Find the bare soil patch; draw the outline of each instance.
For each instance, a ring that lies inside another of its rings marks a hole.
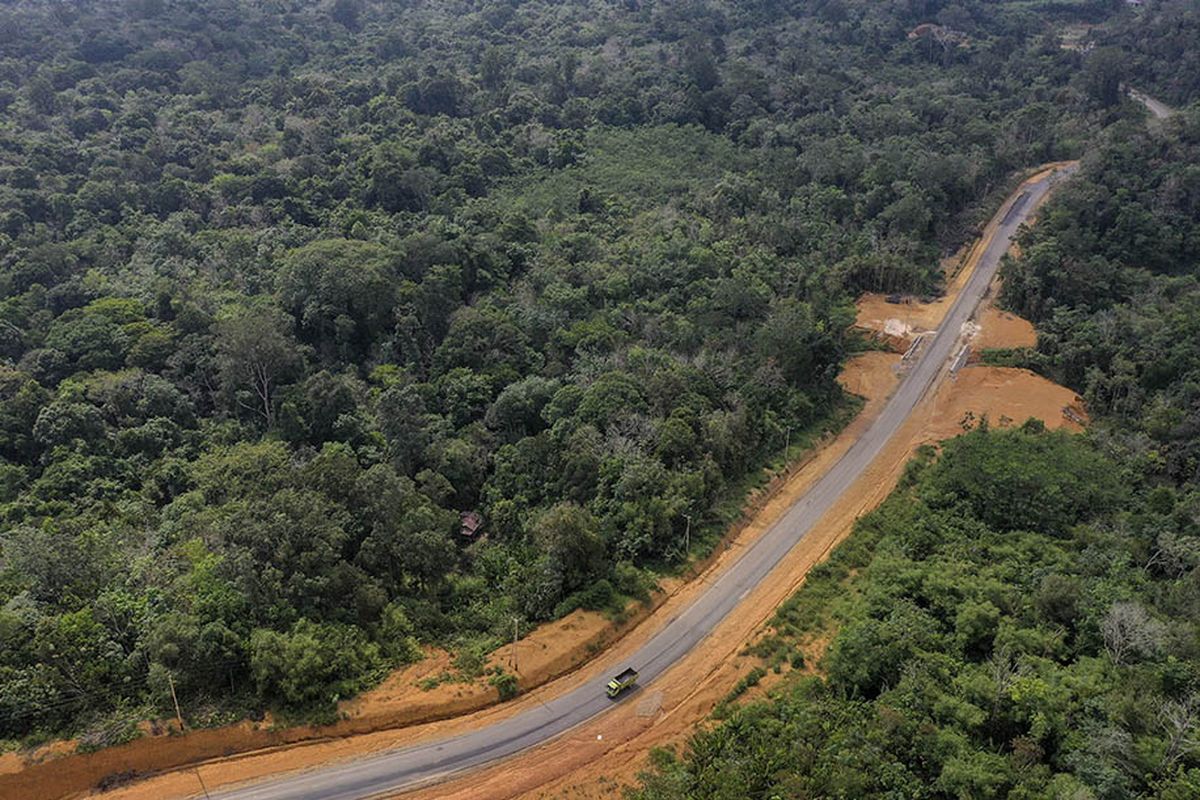
[[[1062,413],[1064,408],[1070,408],[1078,415],[1086,419],[1080,398],[1072,391],[1025,369],[979,366],[962,369],[954,379],[943,384],[937,391],[933,411],[924,432],[925,442],[937,442],[958,435],[977,425],[986,417],[990,425],[1001,427],[1019,425],[1031,417],[1041,420],[1051,429],[1081,430],[1083,426]]]
[[[1037,345],[1036,331],[1031,323],[1015,315],[997,308],[990,304],[981,311],[978,321],[980,331],[971,344],[976,350],[1010,348],[1031,348]]]

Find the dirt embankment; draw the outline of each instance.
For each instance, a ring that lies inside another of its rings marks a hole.
[[[1037,342],[1037,335],[1031,323],[1013,314],[999,309],[989,304],[979,315],[979,330],[972,340],[971,345],[976,350],[1016,348],[1033,348]]]
[[[74,742],[56,742],[26,753],[10,753],[0,756],[0,800],[37,797],[56,798],[87,791],[111,776],[146,774],[246,753],[284,748],[303,742],[345,738],[387,729],[396,729],[468,714],[498,703],[498,691],[484,680],[456,680],[448,652],[431,649],[424,660],[391,674],[381,685],[339,706],[341,720],[323,727],[273,725],[272,720],[250,721],[214,729],[191,730],[180,736],[175,725],[154,725],[155,735],[149,734],[122,745],[87,754],[74,753]],[[569,672],[637,626],[669,596],[669,592],[657,592],[649,604],[632,606],[629,616],[617,623],[598,613],[579,611],[536,629],[516,645],[521,687],[533,689]],[[486,662],[513,672],[513,649],[510,645],[492,654]]]

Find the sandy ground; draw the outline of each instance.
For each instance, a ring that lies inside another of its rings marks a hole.
[[[856,327],[870,334],[894,352],[904,353],[917,336],[936,330],[956,293],[927,303],[908,297],[899,303],[889,303],[882,294],[865,294],[857,303]],[[976,322],[981,328],[971,341],[972,349],[1032,347],[1036,345],[1036,332],[1031,323],[1008,312],[1002,311],[989,303],[977,313]]]
[[[511,703],[482,707],[493,700],[471,685],[447,683],[421,695],[428,707],[459,715],[416,725],[412,713],[417,681],[445,670],[448,658],[442,653],[391,677],[371,694],[343,706],[347,726],[374,724],[390,714],[400,727],[369,733],[313,739],[329,732],[297,729],[276,732],[252,723],[180,737],[138,740],[123,758],[121,748],[55,760],[50,770],[26,770],[36,782],[11,782],[12,760],[0,760],[0,799],[78,795],[101,763],[105,773],[159,769],[146,751],[168,749],[183,741],[197,741],[198,768],[167,773],[98,795],[115,800],[155,800],[201,794],[202,790],[453,734],[504,718],[580,684],[602,677],[688,603],[749,543],[769,527],[842,454],[874,418],[898,382],[899,355],[874,350],[851,359],[840,378],[846,389],[867,399],[862,413],[842,434],[814,452],[806,463],[751,502],[754,515],[702,570],[696,580],[671,582],[644,623],[616,630],[599,615],[577,614],[534,632],[519,644],[522,685],[533,688]],[[618,786],[634,779],[651,747],[680,743],[755,662],[739,653],[760,633],[776,607],[800,585],[806,572],[848,533],[855,519],[883,501],[916,445],[957,435],[969,421],[987,415],[993,425],[1018,424],[1030,416],[1042,417],[1049,427],[1078,427],[1062,416],[1062,406],[1077,403],[1074,394],[1026,371],[974,366],[965,368],[919,407],[901,432],[853,488],[848,501],[830,513],[782,563],[770,584],[760,586],[690,655],[655,683],[647,694],[553,742],[498,765],[412,795],[419,798],[618,797]],[[1028,346],[1031,330],[1026,322],[985,307],[976,341],[991,347]],[[947,297],[928,304],[915,304],[904,324],[934,330],[974,266],[970,256],[949,282]],[[882,318],[880,303],[860,303],[859,321]],[[494,662],[509,666],[510,648],[493,655]],[[777,677],[769,674],[761,686],[773,685]],[[551,675],[564,676],[537,686]]]
[[[924,303],[914,296],[902,295],[898,303],[888,302],[886,294],[866,293],[857,302],[856,327],[873,335],[896,352],[903,353],[917,335],[935,330],[972,273],[974,256],[977,248],[965,248],[958,253],[942,261],[941,266],[946,282],[946,295]]]
[[[927,443],[936,442],[958,435],[977,424],[985,415],[992,427],[1007,427],[1019,425],[1030,418],[1041,419],[1049,428],[1076,431],[1083,429],[1081,425],[1064,416],[1063,407],[1070,407],[1081,416],[1085,416],[1080,399],[1074,392],[1027,370],[984,366],[969,366],[938,388],[933,406],[924,430],[922,440]]]
[[[942,260],[940,266],[945,278],[946,290],[944,296],[925,302],[911,295],[901,295],[896,303],[888,302],[886,294],[866,293],[857,300],[855,327],[882,342],[895,352],[904,353],[918,336],[937,329],[949,308],[973,273],[974,265],[994,234],[996,220],[992,219],[985,230],[984,235],[952,256]],[[1032,324],[992,306],[1000,285],[998,279],[992,286],[990,298],[977,313],[976,320],[983,329],[972,342],[972,348],[1030,347],[1037,343]],[[1058,162],[1046,165],[1027,180],[1039,179],[1053,170],[1075,162]],[[1049,192],[1031,211],[1026,224],[1036,224],[1038,211],[1053,192]],[[1015,255],[1019,252],[1015,246],[1009,251]]]
[[[989,305],[979,313],[980,332],[972,339],[972,347],[976,350],[1007,348],[1033,348],[1037,342],[1036,332],[1032,324],[1017,316]]]
[[[857,303],[856,327],[882,342],[893,352],[904,353],[917,336],[936,330],[969,272],[965,269],[954,282],[956,285],[948,296],[924,303],[915,298],[906,296],[900,303],[891,303],[881,294],[864,294]],[[1032,347],[1036,345],[1036,333],[1032,324],[1015,315],[997,308],[989,300],[977,313],[975,321],[981,328],[971,341],[972,349]],[[997,292],[994,287],[992,293],[993,298]]]

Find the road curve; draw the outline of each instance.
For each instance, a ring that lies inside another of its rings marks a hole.
[[[1075,169],[1068,166],[1023,185],[997,213],[994,232],[973,273],[934,336],[875,421],[832,468],[689,607],[669,622],[630,658],[628,663],[640,671],[640,684],[647,685],[697,645],[757,584],[766,578],[781,559],[839,499],[891,439],[954,356],[961,330],[987,291],[1013,235],[1057,179]],[[213,800],[363,800],[438,781],[459,772],[512,755],[545,742],[605,712],[615,703],[605,696],[603,679],[577,688],[529,710],[469,733],[288,775],[212,794]]]
[[[1174,110],[1163,103],[1133,88],[1129,88],[1128,93],[1131,98],[1140,103],[1147,109],[1156,120],[1165,120],[1174,114]]]

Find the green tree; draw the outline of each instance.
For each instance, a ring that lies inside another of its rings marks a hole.
[[[1087,56],[1081,78],[1085,89],[1092,101],[1103,107],[1108,108],[1117,105],[1121,99],[1121,83],[1125,75],[1124,57],[1119,49],[1110,47],[1097,49]]]
[[[378,646],[368,640],[360,630],[348,626],[316,623],[302,618],[285,633],[264,629],[254,630],[249,641],[251,673],[258,691],[263,697],[292,707],[328,709],[339,699],[351,696],[364,687],[364,676],[383,667],[383,659]]]
[[[279,277],[279,289],[282,304],[295,319],[300,338],[318,349],[327,360],[356,358],[365,355],[390,324],[394,298],[393,256],[384,248],[372,242],[336,239],[318,241],[288,253],[283,261]]]
[[[548,553],[557,571],[561,576],[563,593],[570,593],[587,585],[594,579],[606,571],[604,562],[605,550],[596,519],[586,510],[572,503],[559,503],[546,511],[531,523],[531,534],[540,551]]]
[[[272,307],[236,309],[215,323],[217,364],[224,387],[237,406],[260,416],[268,429],[275,424],[277,394],[280,383],[292,376],[299,365],[299,353],[288,334],[284,316]]]
[[[1113,466],[1084,444],[1063,434],[1039,435],[1016,431],[997,433],[977,429],[947,445],[944,456],[931,472],[926,496],[931,503],[940,506],[950,502],[966,502],[980,520],[999,530],[1030,530],[1061,534],[1086,510],[1099,512],[1119,506],[1123,496],[1121,480]]]

